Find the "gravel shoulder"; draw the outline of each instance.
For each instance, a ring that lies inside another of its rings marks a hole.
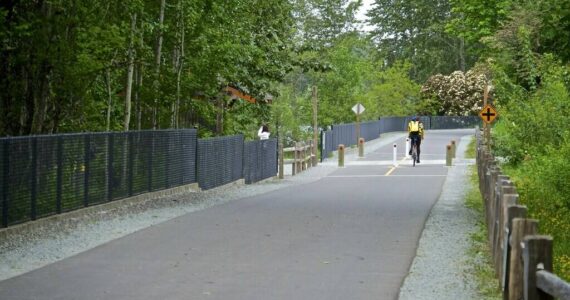
[[[471,137],[467,136],[462,138],[457,151],[457,158],[454,162],[454,166],[450,167],[439,199],[431,211],[420,239],[416,255],[409,272],[400,290],[399,299],[433,299],[448,300],[463,299],[479,299],[476,283],[468,251],[471,246],[470,235],[476,231],[476,213],[465,206],[465,198],[468,186],[469,170],[468,166],[474,164],[473,160],[464,160],[464,154]]]

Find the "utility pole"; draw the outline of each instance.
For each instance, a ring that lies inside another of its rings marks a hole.
[[[318,106],[317,87],[313,85],[312,90],[312,95],[313,117],[313,137],[312,166],[316,166],[318,161],[317,157],[318,151],[318,125],[317,118]]]

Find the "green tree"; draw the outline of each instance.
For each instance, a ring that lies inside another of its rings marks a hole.
[[[372,9],[368,12],[369,22],[374,28],[370,34],[389,65],[405,60],[412,64],[411,75],[415,81],[422,82],[435,73],[442,73],[446,74],[456,70],[466,71],[477,59],[470,55],[470,44],[465,44],[463,39],[449,34],[445,31],[445,27],[450,18],[451,6],[447,0],[432,0],[428,1],[414,0],[375,0]]]

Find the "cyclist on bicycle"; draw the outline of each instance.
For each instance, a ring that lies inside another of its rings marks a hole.
[[[410,122],[408,124],[408,130],[410,141],[411,141],[409,155],[411,155],[413,146],[415,143],[417,146],[417,157],[416,162],[420,164],[420,150],[421,140],[423,140],[424,136],[424,131],[423,124],[419,119],[417,116],[414,116]]]

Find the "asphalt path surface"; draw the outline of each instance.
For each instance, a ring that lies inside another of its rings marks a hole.
[[[0,299],[396,299],[402,282],[415,255],[419,238],[431,208],[438,198],[447,173],[445,162],[445,146],[452,139],[458,141],[473,130],[428,131],[422,146],[421,163],[414,168],[404,156],[404,138],[397,141],[399,152],[397,168],[392,166],[392,144],[381,147],[314,182],[285,188],[253,197],[245,198],[188,214],[132,234],[31,272],[0,282]]]

